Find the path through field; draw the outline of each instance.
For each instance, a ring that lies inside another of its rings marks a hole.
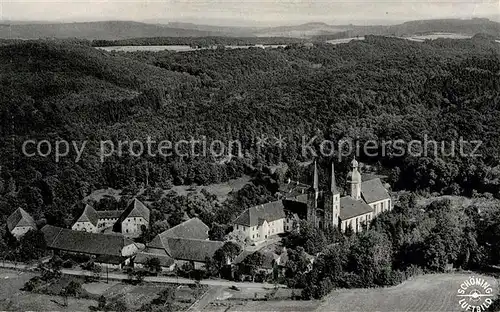
[[[364,311],[368,312],[375,311],[398,311],[416,312],[463,311],[458,303],[461,298],[457,296],[457,292],[463,282],[471,277],[471,274],[458,273],[456,274],[437,274],[420,276],[397,286],[388,288],[372,289],[346,289],[334,291],[324,299],[322,304],[318,307],[317,311]],[[494,292],[498,294],[498,282],[492,277],[482,276],[475,274],[474,277],[481,277],[491,284]]]

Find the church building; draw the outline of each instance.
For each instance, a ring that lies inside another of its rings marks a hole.
[[[324,228],[338,228],[343,232],[350,229],[354,232],[359,232],[368,227],[372,219],[381,213],[392,209],[392,202],[389,194],[379,178],[362,181],[358,163],[355,159],[351,162],[352,170],[348,175],[349,190],[347,195],[342,196],[336,184],[334,164],[331,165],[331,176],[328,190],[320,190],[318,172],[316,163],[314,161],[313,184],[308,188],[298,182],[295,187],[285,187],[284,199],[246,209],[233,223],[234,230],[242,233],[245,238],[252,242],[258,242],[266,239],[270,236],[292,231],[299,220],[306,220],[317,227]]]
[[[351,163],[352,169],[348,176],[349,190],[348,195],[341,197],[335,181],[335,177],[334,164],[332,163],[331,171],[330,186],[327,191],[320,191],[318,185],[318,171],[314,162],[314,176],[312,188],[308,194],[307,215],[307,220],[319,227],[325,228],[332,227],[337,227],[344,231],[350,228],[355,232],[361,231],[369,225],[372,219],[381,213],[392,209],[392,205],[390,196],[387,190],[383,185],[380,178],[371,179],[363,182],[362,177],[359,171],[359,164],[354,158]]]

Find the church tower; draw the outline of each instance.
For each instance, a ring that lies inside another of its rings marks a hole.
[[[334,166],[334,162],[332,161],[331,167],[330,188],[325,195],[324,210],[324,224],[323,222],[325,228],[334,227],[338,227],[340,212],[340,193],[336,185],[335,173]]]
[[[308,193],[307,200],[307,221],[315,226],[316,226],[317,222],[317,213],[319,194],[319,179],[316,161],[314,161],[314,165],[313,182],[312,186]]]
[[[349,181],[351,185],[351,191],[350,195],[353,199],[358,200],[362,199],[361,198],[361,176],[358,170],[358,163],[355,158],[354,158],[352,162],[351,163],[352,168],[353,168],[349,178]]]

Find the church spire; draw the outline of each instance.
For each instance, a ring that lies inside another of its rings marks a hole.
[[[312,186],[314,190],[318,191],[319,189],[319,179],[317,167],[316,160],[314,160],[314,165],[313,182],[313,186]]]
[[[360,200],[361,198],[361,175],[358,170],[359,165],[355,158],[351,161],[352,171],[350,175],[351,193],[351,197],[355,199],[356,200]]]
[[[339,193],[336,185],[335,172],[334,166],[334,162],[332,159],[331,168],[331,184],[330,189],[331,193],[335,194]]]

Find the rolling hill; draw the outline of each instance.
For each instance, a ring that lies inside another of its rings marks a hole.
[[[301,38],[313,38],[319,40],[344,38],[356,36],[374,35],[397,36],[409,36],[423,34],[444,32],[471,35],[482,33],[498,37],[500,33],[500,23],[483,18],[475,18],[473,19],[443,19],[411,21],[395,25],[379,25],[367,26],[345,25],[332,25],[324,23],[308,23],[299,25],[272,27],[253,27],[219,26],[177,22],[151,21],[147,23],[124,21],[91,22],[75,23],[59,23],[43,24],[38,22],[27,24],[19,22],[0,22],[0,38],[26,39],[47,38],[71,38],[107,40],[115,40],[135,38],[170,37],[278,37]]]
[[[191,37],[220,36],[225,34],[212,31],[207,31],[190,29],[174,28],[163,25],[157,25],[127,21],[108,21],[104,22],[63,23],[45,24],[10,24],[4,23],[0,24],[0,38],[14,38],[27,39],[50,38],[70,38],[93,39],[109,40],[118,39],[124,39],[142,37]]]

